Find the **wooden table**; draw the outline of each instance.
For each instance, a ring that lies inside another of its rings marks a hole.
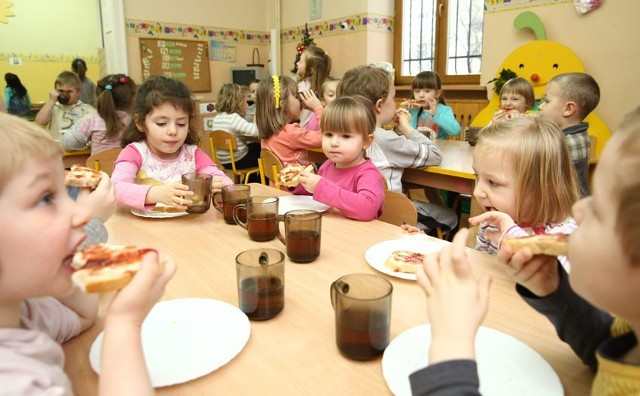
[[[308,264],[286,263],[286,304],[283,312],[273,319],[265,322],[251,322],[251,336],[243,351],[227,364],[210,374],[194,381],[156,390],[161,395],[259,394],[268,395],[381,395],[390,394],[382,375],[381,358],[366,362],[352,361],[340,355],[335,344],[334,314],[329,297],[329,285],[340,276],[351,273],[377,273],[364,259],[365,250],[375,243],[401,237],[400,228],[379,221],[359,222],[346,219],[332,209],[323,216],[322,253],[315,262]],[[111,243],[154,246],[175,259],[179,270],[168,285],[163,300],[192,297],[217,299],[237,306],[235,255],[246,249],[256,247],[272,247],[284,250],[284,246],[277,240],[261,243],[250,241],[245,230],[238,226],[225,224],[220,213],[213,208],[205,214],[166,219],[149,219],[136,217],[121,208],[107,223]],[[548,321],[526,305],[515,292],[513,283],[508,279],[493,256],[470,251],[475,270],[493,275],[490,307],[484,325],[512,335],[538,351],[554,368],[560,377],[567,395],[587,395],[593,376],[567,346],[560,341]],[[65,368],[78,395],[96,395],[97,379],[88,362],[88,353],[92,343],[102,328],[107,296],[102,296],[100,321],[88,331],[65,344],[66,362]],[[392,338],[404,331],[427,321],[425,296],[415,282],[389,277],[394,287],[391,332]],[[287,193],[257,184],[252,184],[252,195],[282,195]]]

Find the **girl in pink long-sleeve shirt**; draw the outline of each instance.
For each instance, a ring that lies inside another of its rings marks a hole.
[[[156,203],[161,203],[185,210],[192,202],[190,198],[194,194],[181,181],[182,174],[193,172],[212,174],[212,192],[218,191],[225,185],[234,183],[222,171],[217,168],[209,156],[198,147],[199,137],[193,121],[195,108],[190,91],[182,82],[164,77],[152,77],[139,87],[134,106],[133,122],[125,130],[122,141],[123,150],[115,162],[112,180],[116,190],[116,201],[122,205],[142,209],[151,209]],[[144,183],[138,183],[142,179],[146,179]]]
[[[320,148],[322,144],[322,136],[320,131],[314,131],[303,128],[295,120],[299,119],[301,110],[301,100],[308,108],[312,109],[319,119],[324,111],[322,105],[313,91],[298,92],[297,84],[291,78],[284,76],[274,76],[260,82],[256,94],[256,122],[260,135],[262,148],[267,149],[274,153],[284,165],[298,163],[305,166],[309,164],[307,149]]]
[[[302,171],[299,178],[301,185],[294,190],[294,194],[312,193],[314,200],[338,208],[345,217],[362,221],[368,221],[381,216],[384,199],[384,184],[379,170],[365,155],[365,151],[373,143],[373,132],[376,126],[376,117],[373,104],[367,99],[358,95],[350,97],[342,97],[335,100],[328,105],[321,119],[322,141],[322,148],[328,159],[320,168],[317,175],[311,172]]]

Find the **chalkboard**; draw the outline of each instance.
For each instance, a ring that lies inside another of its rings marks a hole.
[[[139,38],[140,51],[143,79],[145,80],[152,76],[157,76],[161,75],[182,81],[194,92],[211,92],[211,86],[209,64],[209,54],[208,41],[196,41],[171,39]]]

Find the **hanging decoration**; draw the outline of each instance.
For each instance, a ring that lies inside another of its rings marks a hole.
[[[308,26],[305,22],[305,27],[302,32],[303,36],[302,34],[301,42],[297,45],[296,50],[296,56],[294,62],[293,69],[292,67],[291,72],[295,74],[297,71],[297,64],[299,61],[304,50],[311,45],[314,44],[313,38],[310,36]]]

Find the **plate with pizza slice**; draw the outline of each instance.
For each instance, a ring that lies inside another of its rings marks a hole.
[[[190,214],[185,211],[168,205],[159,203],[151,210],[143,210],[135,208],[131,209],[131,213],[135,215],[140,217],[153,218],[170,218],[184,216]]]
[[[157,388],[186,382],[209,374],[228,363],[243,350],[249,338],[251,327],[247,316],[235,306],[219,300],[196,298],[184,298],[159,302],[152,309],[143,323],[141,332],[144,357],[153,386]],[[100,361],[104,332],[101,332],[92,345],[89,355],[90,364],[95,372],[100,373]]]
[[[384,241],[370,247],[365,253],[365,259],[370,266],[379,271],[388,275],[403,279],[412,280],[416,280],[415,269],[415,265],[421,265],[425,256],[439,251],[450,242],[431,239],[404,238]]]

